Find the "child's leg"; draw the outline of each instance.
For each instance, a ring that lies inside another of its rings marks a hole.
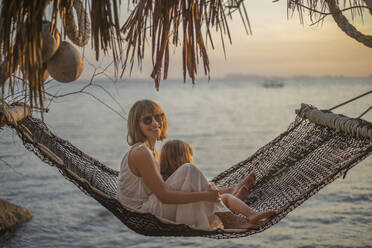
[[[221,199],[226,206],[234,212],[244,215],[248,220],[250,223],[257,224],[261,224],[269,217],[270,217],[276,213],[276,211],[275,210],[264,212],[257,212],[252,209],[248,206],[241,200],[231,194],[221,194]]]
[[[243,200],[248,196],[249,192],[250,189],[255,185],[256,181],[256,175],[254,171],[252,171],[248,176],[243,179],[240,183],[232,187],[226,188],[219,188],[219,191],[222,193],[229,193],[234,195],[240,199]]]
[[[233,195],[239,199],[240,200],[245,200],[247,197],[249,193],[249,188],[246,186],[245,185],[241,186],[238,190],[236,190],[231,194]]]
[[[256,175],[254,171],[252,171],[249,175],[242,180],[239,184],[235,186],[235,190],[233,193],[233,195],[237,196],[239,199],[244,200],[248,194],[248,192],[256,183]],[[244,198],[241,198],[242,197]]]

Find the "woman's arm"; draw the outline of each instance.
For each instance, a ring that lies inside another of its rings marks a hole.
[[[181,204],[202,201],[218,202],[220,198],[217,190],[211,188],[206,191],[200,192],[190,192],[172,191],[167,189],[159,171],[155,163],[154,158],[151,154],[150,150],[145,146],[143,146],[131,151],[129,155],[129,163],[134,170],[142,177],[145,183],[161,202],[168,204]]]

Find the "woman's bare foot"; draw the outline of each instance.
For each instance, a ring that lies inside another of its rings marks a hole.
[[[222,222],[224,227],[224,229],[250,229],[259,227],[259,225],[250,223],[248,219],[234,214],[229,212],[223,212],[221,213],[216,213],[216,214]]]
[[[253,224],[262,225],[268,221],[270,217],[271,217],[277,213],[277,211],[275,210],[271,210],[269,211],[263,212],[251,214],[252,215],[247,216],[248,222]]]
[[[252,214],[252,215],[246,218],[241,216],[236,215],[232,213],[226,212],[221,213],[217,213],[215,214],[219,217],[223,224],[225,229],[248,229],[257,228],[266,223],[269,219],[271,217],[277,213],[277,211],[273,210],[265,212]]]

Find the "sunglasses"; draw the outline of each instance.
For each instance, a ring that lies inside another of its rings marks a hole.
[[[152,124],[153,117],[157,123],[158,122],[161,126],[162,122],[162,118],[164,115],[164,113],[159,114],[151,115],[145,117],[141,119],[138,120],[141,121],[146,125],[148,125]]]

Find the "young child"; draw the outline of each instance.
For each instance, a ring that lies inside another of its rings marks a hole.
[[[161,174],[165,182],[181,165],[185,164],[193,164],[193,150],[191,146],[187,143],[181,140],[168,140],[163,146],[160,153],[160,166]],[[276,210],[259,213],[250,208],[241,200],[234,195],[230,193],[220,193],[221,200],[228,208],[234,212],[244,215],[247,219],[253,223],[257,223],[257,226],[261,225],[269,217],[275,214]],[[226,221],[222,220],[228,218],[226,215],[219,215],[216,213],[220,219],[224,222],[226,228],[233,228],[233,226],[226,227]],[[215,187],[213,184],[209,187]]]

